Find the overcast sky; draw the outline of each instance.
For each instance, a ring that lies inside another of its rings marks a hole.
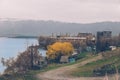
[[[95,22],[108,21],[120,21],[120,0],[0,0],[0,18],[12,18],[29,19],[46,20],[50,20],[70,22],[87,23]]]

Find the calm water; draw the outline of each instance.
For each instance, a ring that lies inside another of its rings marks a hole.
[[[15,38],[0,38],[0,60],[2,57],[8,59],[6,58],[12,57],[16,57],[17,56],[19,52],[23,52],[27,47],[28,46],[34,44],[32,45],[38,44],[38,43],[37,39],[21,39],[17,38],[19,39]],[[5,68],[5,66],[4,68],[0,62],[0,72],[3,72]],[[40,52],[40,54],[41,52],[44,57],[46,51],[41,49]]]

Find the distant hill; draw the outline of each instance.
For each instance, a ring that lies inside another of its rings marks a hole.
[[[10,20],[8,21],[0,21],[0,36],[17,36],[21,35],[26,36],[32,36],[47,35],[51,35],[53,33],[58,34],[62,33],[66,34],[64,33],[76,34],[80,32],[90,32],[94,34],[96,34],[97,30],[98,31],[108,30],[113,31],[113,35],[120,33],[120,22],[107,22],[91,23],[87,24],[75,23],[67,23],[63,22],[47,21],[42,21],[30,20],[26,20],[14,21]]]

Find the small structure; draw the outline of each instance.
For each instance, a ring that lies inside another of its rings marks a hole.
[[[75,60],[74,55],[70,56],[61,56],[60,63],[70,63],[75,62]]]
[[[69,61],[69,56],[61,56],[60,63],[68,63]]]
[[[118,48],[115,46],[111,46],[109,47],[111,51],[116,50]]]
[[[71,63],[75,62],[75,58],[70,58],[69,61]]]

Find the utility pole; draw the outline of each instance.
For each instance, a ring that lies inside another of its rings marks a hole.
[[[34,58],[33,57],[34,53],[33,52],[33,44],[31,47],[31,69],[33,69],[33,64],[34,66],[33,62]]]

